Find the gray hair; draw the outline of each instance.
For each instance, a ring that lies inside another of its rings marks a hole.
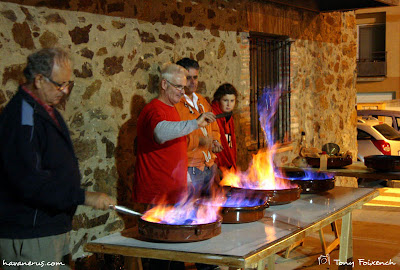
[[[23,72],[28,84],[34,81],[36,74],[41,74],[46,77],[50,78],[53,70],[54,64],[69,64],[70,62],[69,54],[63,50],[59,48],[44,48],[28,56],[27,61],[27,65]]]
[[[166,80],[171,81],[174,76],[175,78],[176,74],[182,73],[185,77],[188,75],[188,71],[184,68],[183,67],[176,64],[170,63],[166,63],[162,65],[161,70],[161,78]]]

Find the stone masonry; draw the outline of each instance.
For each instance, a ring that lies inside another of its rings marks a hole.
[[[157,96],[159,77],[158,68],[162,63],[188,57],[198,60],[200,65],[200,93],[210,99],[219,85],[226,82],[233,84],[240,93],[238,109],[241,113],[236,116],[236,130],[238,145],[238,162],[243,169],[248,165],[254,144],[250,137],[250,115],[249,108],[250,76],[249,31],[259,31],[268,34],[288,35],[293,41],[291,53],[291,80],[292,96],[291,105],[293,150],[279,155],[275,161],[279,164],[290,162],[297,154],[301,131],[305,131],[308,144],[319,148],[326,142],[337,142],[344,151],[356,152],[356,136],[355,89],[356,31],[354,12],[316,14],[272,4],[263,4],[244,1],[205,0],[201,1],[117,1],[73,0],[53,1],[18,0],[0,3],[0,111],[14,94],[18,85],[23,82],[22,71],[28,55],[35,50],[43,47],[58,46],[66,48],[72,55],[75,86],[67,103],[60,110],[69,126],[83,177],[82,186],[89,190],[105,192],[117,198],[119,203],[129,205],[135,161],[134,142],[138,114],[145,104]],[[74,221],[71,246],[74,259],[86,255],[83,251],[83,243],[123,229],[125,220],[111,211],[96,211],[84,206],[79,206]],[[265,24],[256,26],[251,20],[265,15]],[[351,185],[348,179],[337,181],[344,185]],[[256,13],[261,8],[269,12]],[[280,23],[272,25],[277,19]]]

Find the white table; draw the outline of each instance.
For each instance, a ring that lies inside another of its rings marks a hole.
[[[228,266],[233,269],[240,268],[247,269],[256,263],[259,269],[264,269],[267,262],[269,269],[274,269],[275,254],[299,240],[341,218],[342,218],[342,225],[340,241],[339,261],[344,262],[352,258],[352,211],[360,207],[380,194],[375,189],[361,188],[336,187],[334,189],[322,194],[301,195],[300,199],[289,204],[271,207],[266,209],[264,218],[256,222],[240,224],[223,224],[221,234],[208,240],[189,243],[153,243],[122,236],[120,232],[93,241],[85,245],[85,251],[97,253],[113,254],[139,258],[150,258],[190,262],[195,262]]]

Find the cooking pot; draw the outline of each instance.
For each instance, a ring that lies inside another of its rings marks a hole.
[[[221,233],[221,228],[222,218],[218,217],[216,221],[209,223],[204,224],[182,225],[175,225],[159,223],[150,222],[140,218],[138,222],[138,232],[141,237],[145,240],[159,242],[192,242],[206,240],[218,235]]]
[[[262,219],[264,216],[264,210],[269,207],[269,205],[267,201],[261,201],[260,199],[260,205],[253,206],[226,207],[225,206],[221,207],[221,214],[223,219],[222,223],[232,223],[230,224],[244,223],[253,222]]]
[[[279,174],[278,178],[282,178],[290,181],[300,186],[302,190],[301,194],[312,194],[325,192],[334,188],[335,184],[335,179],[333,175],[323,173],[315,172],[309,172],[309,176],[302,170],[284,170]]]
[[[349,156],[345,157],[335,156],[328,156],[327,163],[327,168],[330,169],[337,168],[341,168],[348,165],[352,164],[352,158]],[[305,157],[306,160],[308,164],[309,165],[314,168],[319,168],[320,166],[320,158],[318,157]]]
[[[372,156],[368,156],[364,157],[364,163],[366,167],[381,171],[394,171],[392,172],[400,171],[400,156],[384,155],[370,155]]]
[[[251,194],[251,196],[255,196],[259,198],[264,198],[268,201],[269,205],[275,205],[286,204],[296,200],[300,198],[301,188],[299,186],[292,188],[278,189],[274,190],[252,189],[242,188],[230,187],[229,193],[233,195],[233,194],[238,193],[243,194],[244,197],[247,194]]]

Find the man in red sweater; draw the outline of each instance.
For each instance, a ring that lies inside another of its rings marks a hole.
[[[137,157],[135,169],[135,175],[133,195],[134,207],[137,211],[142,212],[148,209],[151,205],[160,204],[176,204],[187,191],[187,148],[185,136],[198,128],[205,127],[216,120],[215,115],[210,112],[201,114],[199,117],[188,121],[182,121],[174,105],[179,102],[184,93],[186,82],[187,71],[182,67],[174,64],[168,63],[161,68],[161,76],[160,93],[158,97],[154,99],[144,107],[139,116],[137,127],[138,132],[137,137]],[[148,264],[148,270],[168,269],[181,270],[185,269],[184,263],[180,262],[149,259]]]
[[[214,115],[210,112],[201,114],[198,118],[186,121],[182,121],[174,105],[179,102],[184,93],[184,89],[186,82],[187,71],[183,68],[177,65],[168,63],[161,68],[161,78],[160,93],[158,97],[145,106],[140,115],[138,120],[137,151],[133,197],[134,202],[144,204],[173,204],[179,201],[181,194],[186,192],[187,184],[187,149],[185,136],[198,128],[205,127],[216,120]]]

